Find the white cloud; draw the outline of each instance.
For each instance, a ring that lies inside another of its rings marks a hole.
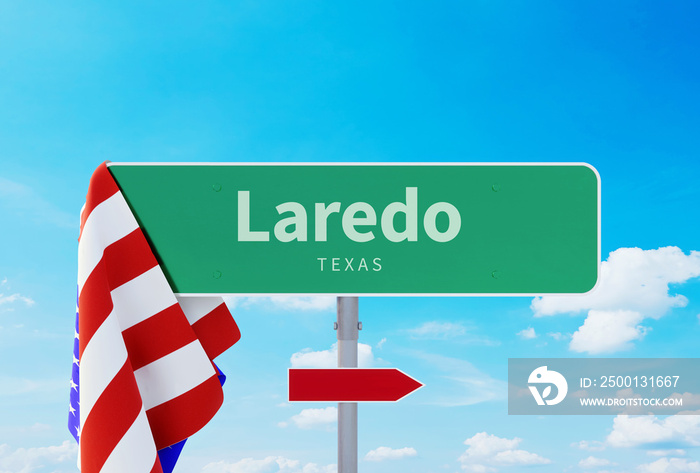
[[[686,445],[696,446],[700,445],[700,415],[675,415],[660,419],[655,416],[637,416],[617,415],[613,422],[613,429],[605,440],[608,445],[614,447],[637,447],[646,445],[665,444],[673,443],[679,446]]]
[[[276,296],[264,297],[224,297],[224,300],[229,308],[242,307],[247,308],[255,306],[263,306],[275,311],[306,312],[319,312],[328,311],[336,307],[336,297],[332,296]]]
[[[527,329],[521,330],[521,331],[517,333],[517,336],[525,340],[528,340],[533,339],[537,337],[535,330],[533,327],[528,327]]]
[[[27,218],[36,223],[43,224],[48,223],[63,228],[75,229],[79,228],[79,220],[78,215],[61,210],[56,205],[42,197],[30,187],[0,177],[0,205],[23,218]]]
[[[583,459],[578,463],[579,467],[585,469],[589,469],[602,467],[607,466],[613,464],[609,460],[590,456],[585,459]]]
[[[337,469],[336,465],[329,465],[323,466],[313,463],[303,463],[297,460],[291,460],[281,456],[269,456],[263,459],[245,458],[234,463],[230,463],[222,461],[208,464],[202,469],[202,473],[336,473]]]
[[[686,392],[682,394],[678,393],[674,393],[667,397],[674,399],[682,399],[682,405],[684,408],[695,407],[700,406],[700,394]]]
[[[678,247],[666,247],[653,250],[644,250],[637,248],[621,248],[611,253],[606,261],[601,264],[601,276],[598,286],[586,295],[557,295],[537,297],[530,304],[536,318],[564,313],[576,313],[588,310],[588,318],[573,336],[569,348],[573,351],[593,354],[614,352],[631,348],[634,341],[641,340],[649,329],[640,324],[646,318],[658,319],[674,307],[685,307],[689,300],[681,294],[671,294],[669,285],[681,284],[700,275],[700,251],[692,251],[687,255]]]
[[[21,295],[17,293],[5,296],[3,293],[0,293],[0,305],[9,304],[19,301],[24,303],[28,306],[32,306],[35,302],[31,299],[27,297]]]
[[[326,407],[328,408],[312,409],[304,409],[298,414],[291,417],[288,422],[281,422],[277,425],[283,428],[288,426],[290,421],[292,423],[301,429],[317,429],[332,430],[333,425],[337,422],[337,407]]]
[[[66,441],[58,446],[24,448],[20,448],[13,450],[9,445],[5,444],[0,445],[0,470],[3,473],[29,473],[34,471],[39,467],[67,462],[75,462],[77,457],[77,446],[76,442]]]
[[[477,473],[498,471],[498,467],[535,465],[550,464],[550,460],[539,455],[524,450],[516,449],[523,439],[517,438],[510,439],[500,438],[494,435],[481,432],[468,439],[463,443],[469,447],[458,459],[463,470]]]
[[[54,396],[58,393],[65,392],[68,387],[68,382],[65,378],[51,379],[32,379],[4,376],[0,374],[0,396]]]
[[[621,310],[615,311],[609,311],[591,310],[583,325],[573,335],[569,347],[572,351],[592,354],[609,353],[632,348],[631,342],[642,339],[649,329],[641,325],[643,317],[639,312]]]
[[[464,343],[491,346],[498,346],[500,343],[491,339],[471,333],[472,328],[460,322],[450,322],[430,321],[424,323],[418,327],[406,330],[411,338],[417,340],[445,340],[454,339]]]
[[[475,367],[469,361],[418,351],[409,351],[408,354],[424,362],[431,370],[436,377],[431,380],[427,379],[420,381],[435,387],[431,390],[432,396],[426,402],[430,404],[446,407],[465,406],[490,401],[507,399],[507,382],[493,378]]]
[[[570,336],[569,335],[563,334],[560,332],[550,332],[546,335],[557,341],[560,341],[565,339]]]
[[[302,350],[293,354],[290,360],[292,368],[334,368],[338,366],[338,352],[337,343],[334,343],[329,350],[313,351],[309,348],[302,349]],[[375,361],[371,346],[363,343],[358,343],[358,367],[364,368],[373,366]]]
[[[653,250],[644,250],[637,248],[621,248],[610,253],[608,260],[601,263],[601,274],[598,286],[586,295],[562,296],[558,295],[537,297],[532,301],[531,307],[537,317],[566,313],[573,313],[589,310],[614,311],[622,310],[638,312],[645,317],[658,318],[662,316],[674,307],[685,307],[689,301],[682,294],[669,294],[669,284],[680,284],[700,275],[700,252],[692,250],[688,256],[678,247],[666,247]]]
[[[673,456],[686,456],[686,451],[682,449],[667,449],[663,450],[646,450],[647,455],[660,457]]]
[[[642,398],[641,394],[635,392],[633,388],[622,388],[624,389],[617,390],[615,393],[615,397],[620,398]]]
[[[377,462],[387,460],[395,460],[417,456],[417,451],[411,447],[406,447],[398,449],[394,449],[387,447],[378,447],[378,448],[367,453],[364,460]]]
[[[21,395],[42,390],[42,384],[38,381],[22,378],[0,376],[0,396],[8,396]]]
[[[445,339],[458,337],[467,333],[466,327],[460,323],[429,321],[415,328],[406,330],[412,336],[410,337],[417,339]]]
[[[583,440],[576,443],[572,443],[571,446],[582,450],[591,451],[601,451],[605,450],[605,446],[603,442],[597,441],[587,441]]]
[[[34,433],[51,431],[52,429],[51,425],[39,423],[36,423],[29,427],[28,426],[28,431]]]
[[[387,340],[386,338],[383,338],[377,343],[376,348],[380,350],[382,349]]]
[[[675,473],[696,472],[700,472],[700,462],[691,462],[686,459],[676,458],[661,458],[654,462],[637,466],[638,470],[643,473]]]
[[[308,311],[324,311],[332,309],[336,307],[336,297],[330,296],[310,296],[306,297],[286,296],[273,296],[268,298],[275,307],[285,310]]]
[[[27,306],[31,306],[36,302],[30,298],[17,293],[6,295],[2,292],[0,292],[0,306],[10,306],[2,309],[2,311],[11,311],[14,309],[11,307],[14,303],[19,302],[23,303]],[[4,287],[7,289],[8,283],[8,279],[5,277],[0,283],[0,288]]]

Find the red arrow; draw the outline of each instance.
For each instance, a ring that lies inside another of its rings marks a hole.
[[[289,369],[289,401],[350,402],[360,402],[397,401],[424,385],[397,369],[380,369],[337,368],[336,369]]]

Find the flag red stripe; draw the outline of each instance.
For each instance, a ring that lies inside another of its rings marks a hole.
[[[104,251],[103,258],[104,265],[109,268],[108,277],[109,285],[110,289],[114,289],[131,280],[154,267],[158,264],[143,234],[141,229],[136,229],[125,237],[108,246]]]
[[[119,191],[119,188],[108,170],[105,162],[98,167],[91,177],[89,189],[86,198],[86,203],[81,218],[81,225],[80,227],[81,233],[86,220],[89,215],[95,207]]]
[[[97,329],[112,310],[113,306],[111,298],[103,295],[131,280],[158,264],[139,228],[122,239],[107,247],[104,251],[103,257],[87,278],[79,297],[79,304],[82,313],[90,313],[90,317],[80,317],[80,357]]]
[[[102,260],[93,270],[84,285],[80,294],[79,299],[80,314],[89,314],[89,316],[79,317],[79,346],[80,358],[82,358],[83,353],[88,344],[99,327],[109,315],[113,308],[112,298],[109,295],[108,271]]]
[[[162,468],[158,455],[156,455],[156,457],[154,465],[150,473],[161,473],[163,472]]]
[[[81,473],[98,473],[116,445],[133,423],[141,410],[141,398],[133,375],[133,371],[127,359],[120,370],[100,396],[85,423],[80,437],[81,445]],[[104,428],[109,425],[109,429]]]
[[[213,416],[218,410],[223,402],[223,393],[218,377],[214,375],[199,386],[175,398],[168,402],[152,408],[146,411],[156,442],[156,448],[160,450],[183,440],[190,435],[183,436],[181,432],[195,432],[201,429]]]
[[[179,305],[174,305],[127,329],[122,332],[132,368],[136,370],[194,341],[196,337],[189,325]]]
[[[240,340],[241,336],[239,328],[234,320],[225,304],[222,303],[207,315],[191,325],[194,331],[210,359],[214,359]]]

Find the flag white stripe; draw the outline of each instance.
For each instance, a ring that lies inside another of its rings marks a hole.
[[[177,299],[190,324],[193,324],[202,318],[207,315],[217,307],[223,303],[223,299],[220,297],[187,297],[179,296]]]
[[[92,210],[83,228],[79,244],[78,285],[80,292],[88,277],[101,259],[106,247],[119,240],[138,228],[138,225],[121,193],[117,193],[101,203]]]
[[[100,395],[123,366],[127,358],[127,353],[116,316],[114,310],[96,331],[83,353],[80,362],[80,413],[81,429]]]
[[[121,439],[107,459],[99,473],[150,473],[155,463],[157,453],[153,442],[145,440],[152,438],[149,424],[144,410],[142,409],[133,424]]]
[[[178,303],[160,267],[156,266],[122,285],[112,290],[111,293],[115,311],[118,315],[119,321],[122,331],[143,321],[169,307]]]
[[[135,371],[134,373],[145,408],[147,410],[177,397],[198,386],[216,373],[211,363],[204,353],[200,342],[197,340]],[[172,376],[176,372],[179,376]]]

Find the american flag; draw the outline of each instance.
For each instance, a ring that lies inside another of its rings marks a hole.
[[[239,340],[241,333],[222,299],[217,297],[178,298],[172,291],[143,233],[105,163],[92,175],[85,207],[81,215],[81,233],[79,242],[78,295],[70,400],[69,429],[79,443],[79,467],[83,473],[158,473],[171,471],[185,439],[199,430],[212,418],[223,402],[222,375],[212,360]]]

